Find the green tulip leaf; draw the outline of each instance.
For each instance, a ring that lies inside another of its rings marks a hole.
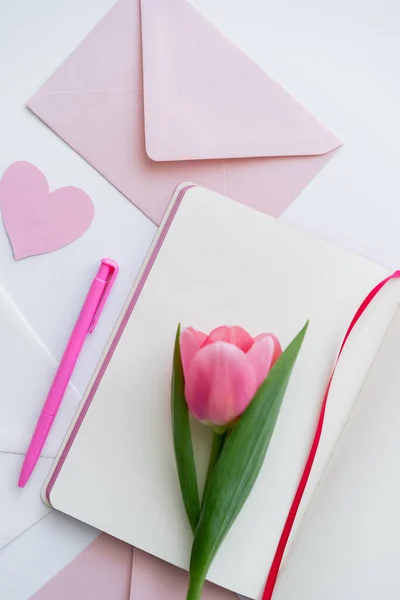
[[[190,579],[187,600],[198,600],[209,568],[220,546],[248,497],[260,472],[274,429],[291,374],[306,333],[308,322],[279,358],[236,425],[226,439],[223,448],[211,477],[203,503],[200,517],[195,534],[192,550],[190,566]]]
[[[173,362],[173,367],[171,387],[172,422],[173,438],[177,469],[181,492],[183,501],[191,529],[195,532],[199,520],[200,512],[200,503],[193,447],[191,434],[189,413],[184,392],[184,376],[181,358],[180,347],[180,326],[178,326],[175,342]]]

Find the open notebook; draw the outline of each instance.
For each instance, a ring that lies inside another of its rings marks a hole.
[[[400,525],[400,332],[400,309],[398,309],[394,320],[384,340],[333,455],[285,562],[273,600],[286,600],[299,597],[314,600],[397,600],[400,596],[400,554],[399,547]]]
[[[211,581],[256,600],[260,596],[309,448],[323,394],[343,335],[361,301],[375,284],[389,274],[386,270],[313,236],[203,188],[186,186],[180,188],[171,204],[141,272],[133,288],[45,487],[46,498],[54,507],[176,565],[187,569],[192,538],[180,496],[172,444],[169,394],[173,345],[178,322],[207,331],[221,324],[241,324],[253,334],[273,331],[285,347],[309,318],[310,326],[294,371],[263,468],[253,492],[221,548],[208,575]],[[294,541],[306,510],[393,319],[400,300],[400,285],[388,285],[364,314],[345,349],[333,383],[321,445],[293,533]],[[195,445],[204,471],[207,460],[208,429],[194,426]]]

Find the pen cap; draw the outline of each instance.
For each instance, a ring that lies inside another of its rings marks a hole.
[[[93,332],[95,328],[115,280],[119,270],[117,263],[107,258],[103,258],[96,276],[96,279],[106,282],[105,288],[100,300],[91,324],[89,329],[89,333]]]

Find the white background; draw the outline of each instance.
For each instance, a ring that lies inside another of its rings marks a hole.
[[[400,45],[400,4],[394,0],[268,0],[193,0],[194,4],[236,43],[343,139],[344,147],[286,212],[284,218],[387,266],[400,267],[400,86],[399,67]],[[0,174],[15,160],[29,160],[44,172],[52,189],[65,185],[81,186],[91,197],[96,209],[95,220],[86,234],[72,245],[51,254],[14,261],[7,236],[0,222],[1,284],[54,357],[59,360],[71,329],[100,258],[108,255],[120,264],[121,271],[117,284],[95,333],[85,346],[73,378],[76,389],[83,392],[154,234],[156,227],[100,175],[25,108],[25,103],[111,7],[115,0],[0,0]],[[50,566],[41,579],[50,577],[56,568]]]

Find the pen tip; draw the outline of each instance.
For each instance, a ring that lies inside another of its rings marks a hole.
[[[24,488],[26,484],[27,480],[27,478],[25,474],[21,474],[18,483],[18,487],[20,488]]]

